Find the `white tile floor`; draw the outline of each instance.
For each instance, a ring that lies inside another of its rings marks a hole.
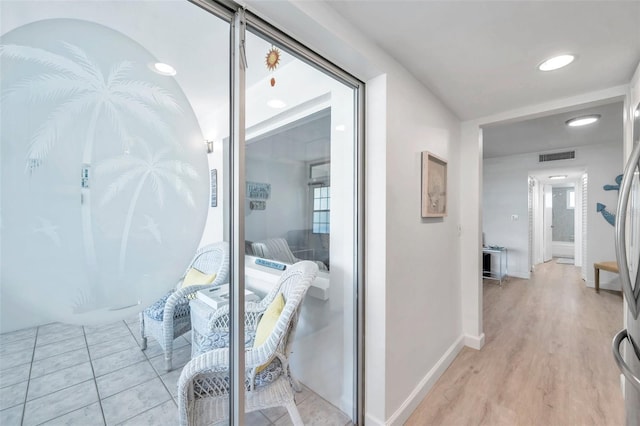
[[[189,361],[191,348],[188,334],[175,340],[172,372],[165,373],[161,347],[150,337],[147,351],[140,351],[139,327],[137,318],[99,327],[84,327],[55,323],[0,335],[0,426],[25,425],[150,425],[157,426],[177,424],[177,381],[182,367]],[[346,415],[311,391],[306,388],[295,396],[302,418],[308,425],[351,425]],[[247,425],[291,425],[286,409],[279,407],[246,415]]]

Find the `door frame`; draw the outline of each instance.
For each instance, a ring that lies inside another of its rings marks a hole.
[[[545,242],[544,236],[545,232],[544,219],[544,200],[545,196],[544,189],[547,185],[551,188],[555,186],[574,186],[576,196],[574,216],[574,265],[582,268],[583,273],[585,260],[587,233],[588,229],[585,215],[586,189],[583,185],[583,180],[588,173],[585,167],[574,167],[565,169],[533,170],[529,172],[529,180],[534,182],[529,195],[532,206],[530,212],[532,216],[529,221],[531,240],[530,244],[532,269],[537,265],[545,262],[544,258]],[[545,180],[544,176],[555,174],[570,174],[575,175],[579,173],[580,175],[557,184],[553,184]],[[553,257],[552,248],[548,247],[551,251]]]
[[[287,49],[289,53],[353,89],[355,109],[353,128],[355,135],[354,189],[356,202],[353,223],[355,250],[353,257],[355,268],[353,287],[354,312],[353,319],[355,340],[354,345],[353,393],[355,398],[351,415],[356,424],[364,424],[364,405],[365,325],[364,321],[365,297],[365,207],[365,131],[365,84],[361,81],[246,9],[243,5],[231,0],[187,0],[231,24],[231,95],[230,106],[231,118],[230,147],[231,159],[228,197],[231,207],[228,235],[232,236],[230,250],[230,281],[232,290],[230,297],[231,334],[230,338],[231,366],[232,374],[230,386],[230,424],[241,424],[244,416],[244,330],[236,324],[243,324],[244,312],[244,250],[244,222],[245,161],[244,154],[245,138],[245,91],[244,42],[246,29],[250,28],[254,33]]]

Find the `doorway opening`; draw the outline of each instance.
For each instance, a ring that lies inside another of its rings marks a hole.
[[[586,251],[586,238],[587,226],[586,209],[587,189],[586,185],[587,173],[582,167],[573,169],[553,169],[533,171],[529,172],[529,200],[530,272],[534,271],[536,265],[556,259],[557,263],[574,265],[582,268]]]

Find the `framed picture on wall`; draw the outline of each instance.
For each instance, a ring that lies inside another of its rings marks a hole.
[[[217,169],[211,169],[211,204],[210,202],[211,207],[217,207]]]
[[[421,214],[423,218],[444,217],[447,215],[447,162],[431,153],[425,150],[422,154],[421,189]]]
[[[267,183],[254,182],[248,181],[246,183],[246,197],[252,199],[266,200],[270,198],[271,185]]]

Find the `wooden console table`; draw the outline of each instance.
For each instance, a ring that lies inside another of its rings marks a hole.
[[[618,265],[616,261],[605,261],[603,262],[598,262],[594,263],[595,281],[595,291],[599,293],[599,277],[601,269],[606,271],[615,273],[619,273]]]

